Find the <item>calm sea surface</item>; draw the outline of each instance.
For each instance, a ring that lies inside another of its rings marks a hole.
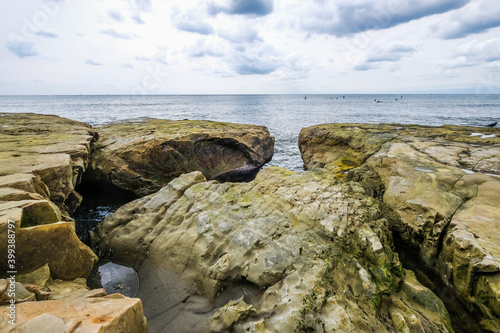
[[[302,170],[302,162],[298,148],[298,135],[301,128],[321,123],[391,123],[420,124],[436,126],[447,124],[475,126],[483,126],[500,119],[500,95],[402,95],[364,95],[308,95],[306,100],[303,95],[191,95],[171,96],[167,95],[127,96],[0,96],[0,112],[30,112],[46,114],[54,114],[94,125],[99,125],[126,119],[147,118],[161,118],[174,120],[187,119],[205,119],[209,120],[262,125],[266,126],[276,139],[274,159],[270,164],[284,167],[295,171]]]

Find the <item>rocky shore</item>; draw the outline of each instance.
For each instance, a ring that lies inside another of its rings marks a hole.
[[[298,139],[306,171],[297,173],[275,167],[259,169],[273,157],[274,140],[265,127],[201,121],[144,120],[124,122],[97,128],[63,118],[30,114],[0,114],[0,252],[7,254],[9,225],[15,225],[16,255],[16,326],[8,324],[10,279],[0,280],[0,331],[40,331],[40,327],[69,332],[80,329],[88,332],[196,332],[500,332],[500,230],[500,131],[496,130],[453,126],[435,127],[403,125],[329,124],[303,128]],[[82,199],[76,188],[81,182],[100,191],[103,181],[138,198],[124,205],[92,231],[92,250],[77,238],[72,214]],[[88,288],[87,279],[98,259],[129,265],[137,272],[140,282],[135,298]],[[1,256],[2,273],[9,271],[6,254]]]

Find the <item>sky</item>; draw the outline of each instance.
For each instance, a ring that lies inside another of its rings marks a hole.
[[[0,94],[315,94],[388,93],[500,93],[500,7],[497,0],[211,0],[0,0]]]

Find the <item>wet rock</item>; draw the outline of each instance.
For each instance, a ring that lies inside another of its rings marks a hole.
[[[376,172],[384,185],[383,201],[392,211],[385,214],[404,245],[416,251],[424,263],[435,270],[457,293],[460,299],[481,315],[483,330],[500,331],[500,316],[498,316],[497,281],[499,277],[500,241],[500,178],[494,176],[500,174],[500,132],[496,129],[489,129],[452,126],[435,127],[404,125],[326,124],[303,129],[298,140],[306,168],[322,167],[333,172],[340,178],[344,177],[346,169],[344,161],[353,161]],[[379,187],[375,186],[374,191],[379,191]]]
[[[274,152],[274,139],[264,126],[232,124],[207,121],[175,121],[152,119],[151,120],[123,122],[99,127],[100,140],[95,144],[95,150],[88,176],[89,181],[107,181],[122,189],[133,191],[138,197],[156,192],[170,181],[184,173],[200,171],[209,179],[219,178],[232,180],[247,177],[271,160]]]
[[[408,277],[392,249],[392,240],[387,220],[383,218],[378,200],[366,194],[364,187],[355,182],[340,183],[331,172],[323,170],[295,173],[279,168],[266,168],[258,174],[255,180],[247,183],[220,183],[208,180],[199,172],[182,175],[157,192],[127,204],[106,219],[93,237],[95,249],[103,257],[130,265],[137,270],[141,283],[137,296],[143,300],[151,331],[202,332],[242,332],[349,331],[406,332],[417,324],[426,331],[451,332],[452,328],[446,310],[439,299],[415,280]],[[421,314],[434,312],[438,314],[428,319]]]

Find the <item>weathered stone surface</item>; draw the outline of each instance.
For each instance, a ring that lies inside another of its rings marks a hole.
[[[417,250],[424,263],[433,268],[456,290],[461,300],[483,316],[482,327],[491,331],[500,331],[499,300],[498,280],[500,275],[499,263],[500,255],[500,178],[492,176],[500,174],[500,131],[496,129],[483,129],[453,126],[434,127],[402,125],[328,124],[302,129],[299,140],[300,147],[306,168],[324,167],[342,178],[348,169],[363,164],[362,170],[373,170],[378,174],[385,189],[383,200],[394,212],[391,226],[402,240],[404,245]]]
[[[252,173],[271,160],[274,150],[274,139],[263,126],[222,123],[207,121],[175,121],[150,119],[152,120],[122,122],[99,127],[100,140],[95,144],[96,149],[93,156],[89,175],[89,179],[108,181],[120,188],[131,191],[141,196],[156,192],[170,181],[182,174],[194,171],[200,171],[209,179],[220,177],[239,177]]]
[[[83,332],[116,333],[120,332],[135,333],[147,333],[147,323],[142,311],[142,302],[135,298],[127,298],[120,294],[106,295],[104,290],[87,291],[84,279],[78,279],[74,282],[64,281],[54,281],[47,284],[47,289],[56,292],[57,298],[51,293],[50,300],[38,301],[27,301],[16,304],[16,312],[15,325],[10,324],[10,309],[5,305],[0,307],[0,332],[11,332],[31,333],[36,332]],[[37,286],[42,290],[43,286]]]
[[[452,331],[449,317],[440,299],[418,283],[411,272],[403,270],[396,254],[391,250],[392,242],[387,221],[382,216],[377,199],[367,195],[363,187],[355,182],[338,182],[331,173],[324,170],[295,173],[279,168],[266,168],[258,174],[254,181],[247,183],[220,183],[208,180],[199,172],[182,175],[157,192],[127,204],[105,220],[94,237],[95,248],[103,257],[128,264],[137,270],[142,283],[137,296],[143,300],[151,332],[202,332],[342,332],[447,332]]]
[[[64,212],[71,212],[79,205],[78,195],[74,190],[89,162],[90,148],[91,143],[97,139],[97,133],[89,125],[56,116],[23,113],[25,114],[0,114],[0,177],[0,187],[20,189],[30,193],[36,193],[56,204]]]
[[[81,242],[76,235],[73,222],[60,222],[45,225],[41,225],[23,228],[18,229],[16,235],[16,246],[19,250],[16,256],[16,267],[19,273],[27,273],[48,264],[53,278],[57,279],[70,280],[81,277],[86,278],[98,258],[90,249],[90,248]]]

